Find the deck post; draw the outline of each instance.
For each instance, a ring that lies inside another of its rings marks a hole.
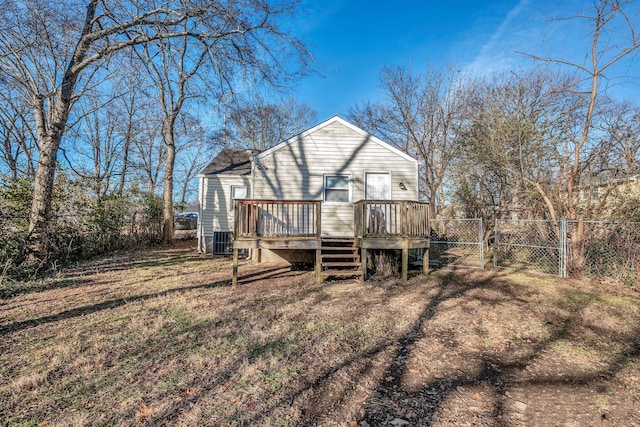
[[[322,264],[321,249],[319,248],[315,250],[315,272],[316,284],[321,284],[322,282]]]
[[[423,274],[427,275],[429,272],[429,247],[425,248],[424,247],[423,256]]]
[[[235,287],[237,286],[238,278],[238,254],[239,250],[238,249],[234,247],[233,252],[233,269],[232,286]]]
[[[408,251],[409,253],[408,246],[407,248],[406,246],[402,248],[402,280],[406,282],[408,279]]]
[[[363,274],[362,277],[364,282],[365,281],[367,280],[367,249],[365,248],[361,248],[361,266]]]

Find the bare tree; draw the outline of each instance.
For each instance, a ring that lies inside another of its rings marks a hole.
[[[163,188],[163,242],[172,242],[174,232],[173,209],[173,195],[174,173],[177,151],[176,124],[185,103],[197,95],[198,91],[189,91],[190,87],[200,68],[208,60],[211,46],[197,42],[195,46],[188,37],[177,39],[160,40],[154,43],[144,45],[140,56],[155,83],[159,111],[162,116],[162,139],[166,156],[164,163]]]
[[[303,131],[315,123],[317,119],[317,113],[309,105],[297,103],[292,97],[281,102],[275,101],[269,101],[259,96],[253,96],[240,101],[224,113],[223,127],[216,132],[213,137],[214,142],[223,146],[247,148],[258,150],[265,150]]]
[[[434,215],[446,205],[443,186],[453,160],[458,156],[459,148],[456,143],[455,134],[456,123],[460,119],[466,97],[465,92],[465,78],[454,65],[450,65],[443,71],[430,66],[422,73],[415,73],[410,69],[403,67],[386,67],[382,70],[381,77],[383,100],[379,102],[365,102],[351,108],[348,114],[349,118],[359,125],[420,160],[422,173],[421,182],[422,195],[430,202]]]
[[[28,249],[33,257],[43,258],[47,257],[52,192],[58,153],[74,103],[81,95],[88,82],[123,50],[155,40],[168,40],[174,38],[192,38],[198,40],[215,40],[220,49],[210,50],[211,60],[223,63],[233,54],[232,58],[264,63],[263,73],[267,74],[281,51],[295,54],[300,63],[306,63],[309,55],[299,42],[280,31],[279,22],[293,11],[293,5],[285,2],[272,6],[268,1],[236,2],[224,3],[200,1],[186,2],[152,0],[144,2],[131,2],[123,0],[88,0],[84,2],[68,0],[62,4],[58,1],[25,1],[1,0],[0,8],[0,77],[19,89],[21,95],[32,106],[39,147],[39,154],[30,219]],[[278,35],[288,42],[271,49],[261,35],[260,31]]]
[[[608,156],[610,160],[607,165],[608,170],[612,176],[629,178],[634,176],[640,174],[640,106],[627,101],[613,103],[607,109],[601,121],[601,131],[604,135],[601,140],[603,145],[608,148]]]
[[[74,153],[73,160],[69,159],[65,152],[65,156],[68,160],[69,166],[79,175],[83,178],[88,179],[92,182],[95,197],[99,199],[111,190],[112,180],[117,172],[122,161],[123,147],[122,139],[118,132],[118,124],[121,116],[113,110],[106,108],[98,108],[95,104],[98,100],[94,98],[88,99],[90,111],[83,115],[78,125],[72,129],[69,133],[73,140],[73,149]],[[80,165],[74,166],[75,162]],[[92,104],[96,108],[91,108]]]
[[[5,168],[9,177],[14,180],[22,176],[33,177],[35,173],[35,155],[37,148],[36,137],[31,126],[31,112],[28,106],[19,98],[14,96],[14,91],[9,87],[0,84],[0,176]]]
[[[191,200],[192,201],[198,189],[193,186],[196,175],[206,166],[210,159],[205,153],[210,145],[207,142],[204,129],[199,118],[192,115],[182,114],[180,118],[180,128],[181,134],[180,138],[184,141],[178,149],[178,155],[176,159],[175,180],[179,186],[178,199],[180,204],[184,206]]]
[[[578,220],[577,232],[572,235],[571,246],[575,268],[579,270],[583,266],[584,240],[584,217],[592,212],[579,211],[581,171],[585,170],[585,158],[590,158],[585,153],[598,145],[597,137],[594,138],[595,119],[597,114],[598,104],[602,101],[607,90],[607,85],[602,83],[611,82],[609,72],[623,61],[632,60],[640,49],[640,37],[635,28],[640,13],[631,0],[596,0],[588,14],[579,14],[567,19],[585,22],[590,30],[590,44],[584,56],[584,62],[578,62],[559,57],[547,57],[528,55],[535,60],[571,69],[583,78],[584,89],[581,93],[587,98],[583,111],[583,119],[579,135],[569,143],[570,160],[569,167],[563,180],[567,194],[567,218]]]
[[[134,172],[134,181],[142,183],[144,190],[151,194],[156,194],[162,180],[162,174],[163,166],[166,161],[166,146],[162,140],[162,131],[163,123],[161,115],[154,109],[148,107],[144,110],[146,119],[141,124],[139,129],[137,130],[136,137],[131,140],[132,145],[129,154],[129,162]]]
[[[522,214],[559,220],[564,205],[557,182],[564,168],[561,153],[567,133],[575,128],[577,99],[563,91],[573,83],[571,78],[540,70],[533,70],[521,75],[512,73],[477,82],[466,113],[465,123],[459,130],[459,138],[465,152],[458,169],[464,181],[475,177],[476,182],[486,176],[490,183],[492,177],[496,177],[492,199],[494,204],[485,211],[494,214],[484,219],[491,220],[509,210],[519,210]]]
[[[116,98],[110,107],[116,111],[120,118],[117,124],[118,131],[122,139],[122,157],[118,174],[118,182],[116,191],[119,196],[123,195],[129,183],[129,176],[135,174],[130,171],[132,151],[136,142],[141,140],[143,129],[148,121],[147,114],[153,101],[144,86],[149,84],[145,79],[145,73],[140,72],[139,63],[133,60],[123,61],[120,71],[124,71],[115,85],[122,88],[126,91]]]

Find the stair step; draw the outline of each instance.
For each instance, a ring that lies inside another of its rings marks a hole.
[[[363,276],[363,272],[359,270],[324,270],[326,271],[322,271],[322,276],[328,277],[329,276]]]
[[[359,255],[355,253],[346,253],[340,254],[332,253],[330,254],[322,254],[322,258],[355,258],[359,258]]]
[[[321,249],[323,251],[350,251],[352,252],[356,250],[356,248],[352,247],[346,247],[332,246],[326,247],[328,246],[322,246]]]
[[[360,267],[360,263],[358,262],[323,262],[322,265],[324,267]]]
[[[322,270],[321,275],[326,278],[331,276],[348,278],[349,277],[356,277],[365,278],[361,270],[360,255],[354,239],[350,238],[323,238],[321,246]]]
[[[360,265],[362,261],[358,258],[333,258],[331,259],[324,259],[322,260],[322,264],[323,266],[328,265],[335,265],[339,263],[347,263]]]

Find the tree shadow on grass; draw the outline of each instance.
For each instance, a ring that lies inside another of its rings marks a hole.
[[[393,349],[400,345],[400,349],[397,354],[392,366],[402,359],[402,353],[406,353],[408,348],[419,336],[417,332],[424,322],[428,322],[435,314],[439,305],[446,300],[457,296],[461,293],[479,287],[478,283],[470,283],[463,289],[458,289],[453,292],[444,285],[440,287],[436,296],[432,298],[423,311],[419,319],[405,336],[399,340],[392,338],[382,340],[379,344],[364,352],[357,354],[334,365],[299,388],[287,394],[284,398],[274,401],[264,410],[245,420],[248,425],[259,424],[264,421],[274,409],[287,403],[291,404],[302,397],[308,402],[304,416],[306,425],[313,425],[321,421],[327,410],[334,407],[344,401],[350,391],[347,384],[333,388],[331,384],[341,372],[349,370],[351,379],[366,375],[372,367],[371,361],[382,356],[388,351]]]
[[[83,277],[79,277],[75,278],[67,278],[59,280],[57,279],[46,281],[40,281],[18,282],[3,284],[0,290],[0,306],[7,304],[14,298],[20,295],[39,293],[51,290],[60,289],[70,289],[77,288],[88,285],[91,281],[90,279]]]
[[[125,253],[118,253],[114,256],[100,257],[79,266],[62,268],[61,272],[53,272],[38,280],[14,281],[0,284],[0,302],[10,300],[20,295],[44,292],[55,289],[70,289],[82,287],[92,283],[91,277],[97,274],[153,268],[168,268],[188,265],[197,262],[202,262],[201,255],[196,254],[194,249],[170,248],[152,250],[151,255],[144,256],[150,251],[133,251]],[[62,277],[57,278],[58,274]]]
[[[86,277],[99,273],[103,273],[141,269],[163,267],[173,267],[198,262],[202,262],[203,255],[196,254],[193,249],[167,249],[165,250],[157,250],[146,256],[149,252],[144,251],[134,252],[129,255],[125,254],[119,254],[113,257],[109,257],[98,259],[86,265],[64,269],[64,275],[67,279],[79,276]],[[127,260],[121,259],[126,256]]]
[[[566,386],[587,385],[595,387],[602,382],[613,377],[632,361],[638,360],[640,353],[640,334],[636,331],[632,337],[617,335],[615,330],[607,331],[615,342],[626,347],[604,366],[591,372],[573,372],[560,376],[522,378],[521,374],[525,368],[541,358],[557,343],[581,332],[584,326],[577,321],[581,314],[593,301],[579,300],[564,317],[545,313],[548,335],[531,343],[517,354],[493,354],[489,352],[462,354],[462,359],[474,359],[475,369],[465,372],[459,368],[442,376],[428,379],[417,388],[407,387],[406,379],[411,377],[409,362],[417,342],[435,338],[425,334],[425,329],[435,316],[445,310],[443,303],[461,298],[479,301],[488,306],[515,300],[519,309],[525,310],[531,301],[522,297],[522,291],[502,278],[509,272],[499,271],[493,272],[479,279],[466,272],[458,270],[441,276],[435,295],[431,297],[417,319],[401,337],[383,339],[375,346],[336,363],[279,399],[272,401],[261,411],[244,419],[246,425],[262,424],[278,407],[296,405],[304,407],[303,425],[314,425],[329,422],[331,412],[353,400],[354,387],[360,379],[370,376],[375,364],[392,354],[383,374],[377,377],[378,381],[359,419],[371,425],[386,425],[395,419],[405,419],[411,425],[429,426],[433,424],[446,401],[468,387],[480,387],[491,390],[492,404],[488,411],[479,415],[479,419],[494,425],[507,425],[509,417],[515,415],[506,396],[508,391],[516,385],[520,387],[531,385]],[[476,290],[488,290],[497,295],[489,298],[477,295]],[[332,422],[351,421],[332,419]]]
[[[582,301],[572,306],[569,314],[561,318],[553,316],[547,320],[547,325],[552,325],[548,337],[528,347],[525,353],[514,357],[486,354],[466,354],[462,358],[477,358],[482,367],[472,374],[462,372],[431,380],[416,390],[408,390],[404,381],[411,376],[408,366],[412,351],[418,341],[432,338],[424,335],[425,326],[434,316],[439,306],[448,299],[461,297],[474,289],[492,287],[511,299],[515,296],[506,286],[496,283],[494,275],[482,281],[465,281],[465,273],[445,276],[438,294],[425,309],[406,335],[398,341],[398,348],[393,359],[375,390],[362,418],[370,425],[382,425],[396,419],[409,418],[411,425],[430,426],[436,420],[445,400],[467,387],[488,387],[492,390],[494,403],[491,413],[483,414],[481,418],[490,419],[492,425],[504,425],[509,416],[509,408],[505,407],[505,396],[511,386],[525,387],[533,385],[555,386],[560,385],[578,386],[583,385],[594,386],[614,376],[633,360],[637,360],[640,355],[640,333],[636,332],[629,342],[629,336],[616,336],[616,331],[606,331],[619,344],[627,343],[627,348],[610,361],[607,366],[590,373],[581,373],[543,378],[516,379],[525,368],[541,357],[556,343],[579,333],[578,330],[585,326],[577,324],[581,313],[590,305],[590,301]]]
[[[105,310],[117,308],[127,304],[194,290],[231,286],[231,279],[228,279],[206,284],[191,286],[185,286],[152,293],[121,298],[114,299],[90,305],[75,308],[63,311],[59,313],[41,317],[12,323],[6,326],[0,326],[0,337],[5,335],[41,325],[88,315]],[[292,271],[289,266],[276,266],[268,269],[261,269],[252,273],[246,274],[238,281],[238,286],[245,286],[262,280],[287,277],[292,278],[304,275],[309,273],[303,271]]]

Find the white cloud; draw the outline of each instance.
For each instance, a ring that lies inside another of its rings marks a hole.
[[[502,71],[514,68],[524,58],[516,52],[526,49],[524,45],[532,42],[531,37],[538,37],[544,28],[535,27],[534,23],[539,23],[539,18],[530,5],[530,0],[521,0],[518,4],[510,10],[503,21],[489,39],[481,48],[471,63],[467,66],[467,70],[476,74],[488,74],[498,71]]]

